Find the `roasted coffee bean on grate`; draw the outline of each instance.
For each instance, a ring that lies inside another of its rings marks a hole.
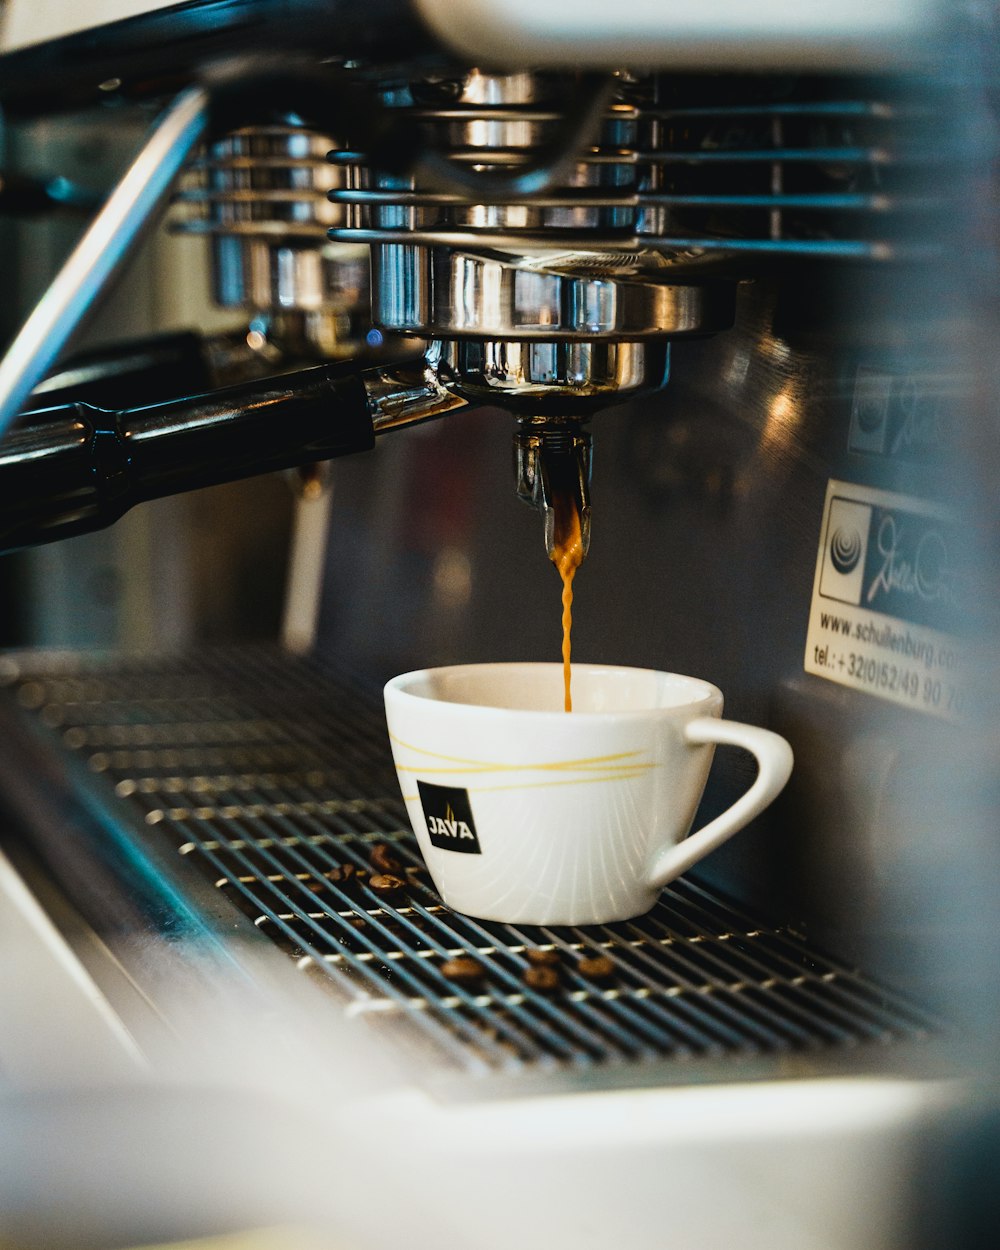
[[[467,956],[461,956],[445,960],[440,967],[441,974],[450,980],[466,986],[479,984],[485,978],[485,968],[476,960]]]
[[[354,879],[357,875],[357,870],[354,864],[350,863],[345,863],[324,873],[324,877],[330,882],[334,884],[344,884]]]
[[[530,966],[523,973],[523,981],[531,989],[541,992],[552,992],[560,987],[560,976],[556,967],[544,966]]]
[[[615,962],[608,956],[603,954],[583,955],[577,963],[576,970],[583,976],[592,981],[599,982],[605,982],[611,980],[616,976],[617,968]]]
[[[406,882],[401,878],[393,874],[384,873],[371,876],[368,883],[372,890],[381,897],[390,898],[396,897],[403,892]]]
[[[386,843],[376,843],[371,849],[369,859],[373,873],[400,875],[404,870],[404,865],[402,861]]]

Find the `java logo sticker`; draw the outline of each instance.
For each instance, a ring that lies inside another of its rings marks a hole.
[[[432,845],[441,849],[465,853],[482,854],[474,824],[468,793],[465,789],[448,787],[417,781],[420,800]]]

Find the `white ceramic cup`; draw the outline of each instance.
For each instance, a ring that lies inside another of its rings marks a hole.
[[[716,687],[699,679],[643,669],[579,664],[572,667],[573,712],[565,713],[562,664],[497,663],[428,669],[397,676],[384,687],[386,714],[394,760],[408,814],[430,874],[447,905],[471,916],[514,923],[579,925],[628,919],[650,910],[662,887],[738,831],[775,799],[789,778],[793,760],[789,743],[769,730],[721,719],[723,696]],[[756,756],[759,773],[751,786],[732,806],[694,834],[687,836],[707,780],[716,743],[741,747]]]

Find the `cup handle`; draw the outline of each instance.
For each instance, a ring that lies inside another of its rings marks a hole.
[[[776,733],[759,727],[712,717],[700,717],[691,721],[684,729],[685,740],[692,745],[720,744],[740,747],[754,754],[758,764],[758,774],[750,789],[726,810],[698,831],[677,844],[663,849],[654,860],[649,873],[649,885],[658,889],[677,877],[747,824],[769,805],[786,785],[793,766],[793,753],[787,741]]]

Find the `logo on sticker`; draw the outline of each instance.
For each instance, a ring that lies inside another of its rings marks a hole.
[[[836,571],[843,575],[850,574],[859,563],[863,548],[862,535],[855,529],[838,528],[833,534],[830,543],[830,557]]]
[[[872,521],[872,506],[840,497],[834,497],[830,503],[827,524],[828,539],[825,545],[819,590],[823,597],[855,605],[860,604],[864,587],[864,574]]]
[[[462,788],[442,786],[417,780],[417,787],[430,841],[436,848],[463,853],[482,854],[472,814],[468,791]]]

